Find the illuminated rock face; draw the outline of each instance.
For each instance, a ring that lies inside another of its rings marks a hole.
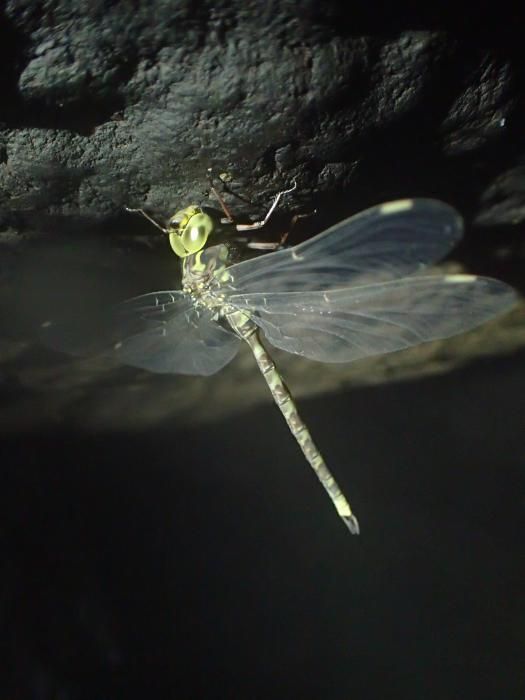
[[[318,213],[298,221],[289,239],[292,244],[373,203],[401,197],[430,194],[452,204],[466,217],[467,235],[456,262],[448,264],[449,270],[493,275],[519,285],[522,256],[518,223],[524,218],[525,180],[519,166],[521,123],[519,55],[521,44],[508,28],[504,37],[492,36],[478,16],[481,39],[457,36],[464,27],[456,13],[440,10],[440,29],[450,23],[451,32],[435,32],[431,15],[427,24],[399,14],[353,13],[336,2],[299,9],[285,3],[261,11],[260,2],[197,5],[163,2],[95,8],[81,3],[57,3],[31,8],[27,2],[7,2],[4,31],[0,155],[0,295],[6,330],[0,355],[7,386],[22,386],[31,411],[17,409],[17,391],[3,416],[6,427],[54,419],[55,412],[72,418],[71,406],[82,402],[85,424],[137,425],[177,412],[188,422],[206,420],[262,399],[247,363],[242,385],[220,374],[213,389],[223,400],[201,403],[199,387],[185,378],[169,389],[161,385],[152,409],[144,399],[141,417],[121,408],[122,394],[112,384],[106,387],[112,400],[100,411],[95,390],[113,375],[93,365],[72,366],[70,360],[27,354],[37,326],[51,314],[81,308],[83,315],[114,299],[178,282],[178,265],[166,252],[164,239],[144,223],[123,211],[123,206],[142,207],[164,225],[170,213],[191,203],[218,208],[207,181],[208,167],[225,176],[229,189],[245,199],[223,194],[229,207],[243,221],[263,215],[274,193],[296,180],[298,186],[276,213],[274,239],[293,213]],[[284,357],[284,370],[292,383],[296,374],[303,394],[318,394],[346,384],[375,383],[447,370],[477,355],[504,353],[523,346],[523,326],[519,312],[461,339],[351,366],[314,372]],[[141,377],[139,393],[154,379]],[[38,405],[44,395],[50,400],[45,411]]]

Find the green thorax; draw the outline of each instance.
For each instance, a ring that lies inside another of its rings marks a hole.
[[[225,244],[220,244],[200,251],[183,258],[182,265],[182,284],[184,292],[190,294],[197,302],[202,302],[205,297],[208,301],[213,297],[219,299],[220,288],[230,283],[230,275],[227,270],[229,263],[229,247]]]

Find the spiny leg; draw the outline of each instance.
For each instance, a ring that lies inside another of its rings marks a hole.
[[[236,224],[234,219],[224,200],[216,188],[213,181],[211,167],[207,172],[207,176],[210,186],[212,192],[218,201],[226,217],[226,223],[230,223],[234,224],[237,231],[242,232],[257,230],[265,226],[271,217],[277,206],[282,196],[291,192],[297,188],[297,184],[294,179],[292,187],[277,193],[268,211],[263,219],[249,224]],[[288,234],[288,232],[283,235],[280,241],[275,243],[255,242],[247,243],[250,248],[261,250],[276,250],[282,246]],[[245,201],[247,201],[228,187],[227,191],[237,197]],[[223,186],[227,187],[227,182],[218,176]],[[295,216],[291,226],[293,226],[300,216]]]
[[[274,199],[274,200],[263,220],[253,222],[250,224],[240,224],[236,225],[237,231],[244,231],[255,230],[261,228],[266,225],[266,224],[272,215],[280,200],[282,196],[291,192],[295,190],[298,185],[294,179],[292,187],[286,190],[278,192]]]
[[[360,530],[358,521],[353,513],[349,504],[315,444],[305,424],[300,417],[290,393],[278,372],[275,365],[259,339],[257,329],[249,318],[241,313],[229,315],[228,320],[237,334],[247,342],[253,353],[260,370],[264,377],[275,401],[282,413],[290,429],[306,458],[318,477],[333,503],[339,516],[352,534],[359,534]]]

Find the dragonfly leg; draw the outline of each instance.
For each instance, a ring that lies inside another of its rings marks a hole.
[[[249,224],[235,224],[234,218],[222,197],[215,186],[212,177],[212,170],[210,167],[207,172],[207,176],[210,186],[212,192],[218,201],[226,217],[221,223],[225,223],[234,224],[237,231],[240,232],[255,231],[265,226],[275,210],[282,196],[296,190],[297,184],[295,180],[292,187],[277,193],[267,213],[263,219]],[[299,218],[308,215],[295,215],[289,230],[282,235],[279,241],[273,242],[250,241],[244,244],[250,249],[264,251],[274,251],[283,247],[290,230]],[[219,176],[220,181],[229,193],[245,201],[247,201],[228,187],[226,181]]]
[[[251,242],[246,243],[246,247],[257,250],[272,251],[280,250],[284,247],[291,232],[298,220],[316,214],[315,208],[313,211],[302,214],[296,214],[293,216],[288,230],[283,233],[278,241],[268,242]]]
[[[229,223],[234,224],[234,219],[223,199],[216,188],[213,182],[212,175],[212,169],[208,167],[207,173],[207,177],[209,182],[210,188],[212,192],[218,201],[226,217],[226,221],[221,221],[221,223]],[[220,178],[222,183],[225,184],[223,180]]]
[[[247,224],[237,224],[236,227],[238,231],[245,231],[256,230],[262,228],[268,221],[272,215],[280,200],[282,196],[291,192],[295,190],[297,186],[295,179],[293,182],[293,186],[290,188],[277,193],[272,204],[264,218],[265,219]]]
[[[253,206],[253,202],[248,198],[240,194],[232,188],[229,184],[232,178],[228,173],[220,173],[217,177],[222,186],[222,190],[224,191],[248,205]],[[214,184],[212,176],[213,169],[208,167],[207,176],[211,188],[221,203],[221,198]],[[229,221],[233,223],[233,216]],[[228,217],[231,216],[225,212]]]
[[[307,213],[301,214],[295,214],[292,218],[289,229],[282,235],[278,245],[278,249],[284,246],[287,240],[289,235],[297,222],[300,219],[306,218],[315,214],[317,210],[315,209],[312,211]]]

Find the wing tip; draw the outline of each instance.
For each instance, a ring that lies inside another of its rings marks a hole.
[[[453,240],[459,240],[463,230],[463,219],[459,212],[452,206],[438,199],[428,198],[408,198],[391,201],[378,205],[379,213],[384,216],[390,216],[399,214],[410,211],[419,211],[419,213],[440,214],[443,218],[446,230],[450,233]]]

